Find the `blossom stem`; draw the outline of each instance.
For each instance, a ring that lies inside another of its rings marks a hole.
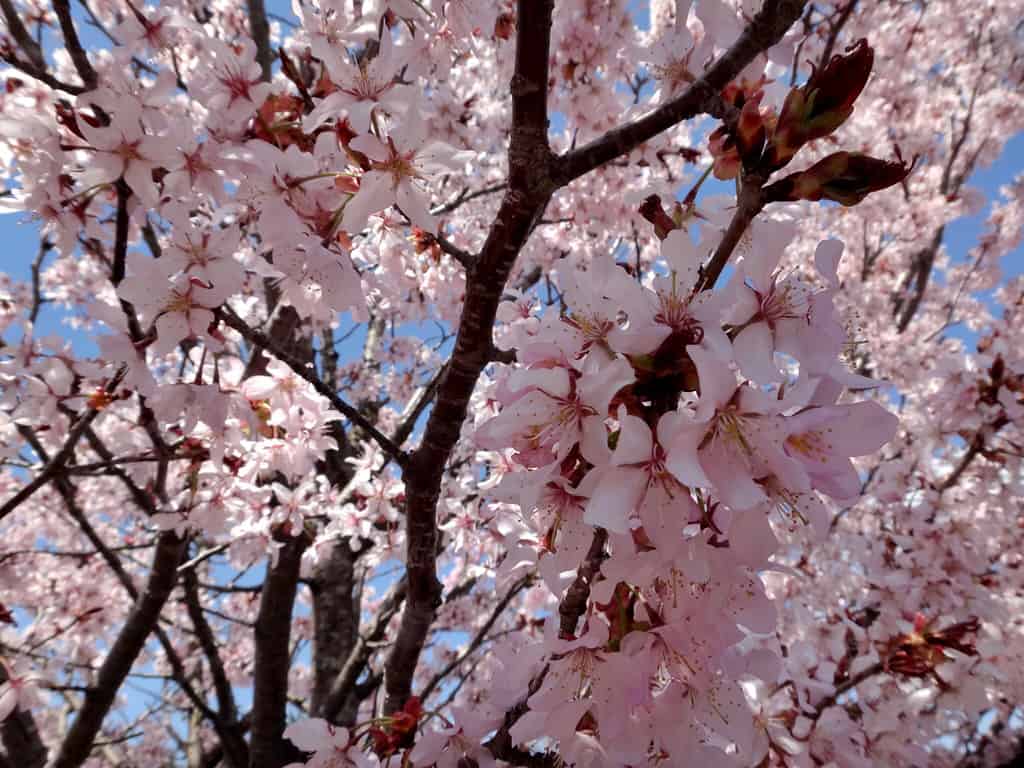
[[[762,178],[753,174],[746,174],[738,198],[737,207],[732,219],[717,249],[705,268],[697,285],[697,292],[712,289],[752,221],[763,208],[766,202],[762,188]]]

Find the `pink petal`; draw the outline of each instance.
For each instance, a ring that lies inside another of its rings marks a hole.
[[[679,426],[667,450],[666,467],[680,482],[692,488],[697,487],[707,488],[711,486],[711,482],[705,473],[698,457],[698,448],[708,430],[709,425],[705,422],[698,422]]]
[[[818,271],[832,287],[839,288],[839,282],[837,273],[838,265],[844,249],[844,242],[834,239],[830,239],[819,242],[815,254],[815,264]]]
[[[749,325],[740,332],[733,342],[733,349],[736,360],[744,376],[759,383],[767,383],[781,380],[781,374],[774,362],[774,341],[771,330],[766,323],[758,322]]]
[[[612,460],[614,464],[619,466],[640,463],[649,461],[652,455],[653,445],[653,437],[650,429],[642,419],[627,414],[624,406],[620,406],[618,416],[620,424],[620,432]]]
[[[638,469],[613,467],[603,474],[584,512],[584,521],[591,525],[602,527],[614,533],[627,534],[631,529],[629,519],[642,494],[648,480],[646,472]]]

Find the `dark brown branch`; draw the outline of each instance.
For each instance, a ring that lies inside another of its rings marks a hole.
[[[704,112],[715,114],[723,111],[719,92],[758,55],[780,41],[787,30],[801,16],[806,0],[768,0],[734,44],[683,94],[667,102],[649,114],[633,122],[609,132],[581,148],[570,152],[558,159],[556,175],[561,184],[567,183],[634,149],[641,144],[682,121]]]
[[[463,204],[472,200],[501,191],[506,190],[507,184],[502,182],[471,192],[467,188],[462,190],[454,199],[431,210],[431,214],[436,215],[441,215],[455,211]]]
[[[944,493],[957,484],[964,473],[974,460],[985,450],[986,440],[986,431],[989,436],[996,434],[1004,426],[1009,423],[1004,415],[993,423],[977,431],[971,441],[967,450],[947,477],[937,488],[940,494]]]
[[[124,680],[143,648],[147,638],[157,625],[161,611],[175,584],[177,577],[177,567],[185,550],[186,540],[177,536],[173,531],[160,534],[154,553],[152,569],[146,585],[99,670],[95,682],[86,696],[77,717],[64,738],[50,768],[77,768],[89,758],[95,737]]]
[[[358,554],[352,550],[348,537],[331,542],[329,552],[321,555],[309,583],[313,607],[313,688],[310,704],[311,715],[321,718],[333,685],[340,675],[344,664],[358,641],[359,609],[354,566]],[[345,705],[337,712],[344,714]],[[330,720],[335,720],[337,713]]]
[[[16,51],[6,48],[0,56],[9,65],[55,89],[74,95],[78,95],[84,92],[85,88],[60,81],[49,73],[46,60],[41,47],[24,26],[16,8],[11,0],[0,0],[0,7],[7,25],[7,30],[20,50],[28,57],[27,62],[16,55]]]
[[[935,231],[929,245],[917,252],[903,281],[904,288],[911,290],[911,294],[898,296],[895,313],[899,316],[897,328],[902,333],[907,329],[919,309],[924,297],[937,254],[945,233],[945,225],[941,225]],[[974,84],[960,131],[956,132],[955,121],[951,118],[950,152],[945,164],[939,188],[940,193],[949,198],[956,196],[961,186],[973,168],[984,143],[980,145],[976,153],[969,158],[959,174],[954,175],[953,170],[964,147],[971,130],[976,101],[985,73],[984,67]]]
[[[421,389],[415,399],[402,415],[402,421],[396,429],[392,439],[395,444],[401,446],[412,433],[419,418],[425,410],[433,401],[446,369],[444,365],[434,376],[426,386]]]
[[[322,707],[322,717],[330,721],[336,718],[349,698],[363,672],[376,644],[382,640],[392,618],[402,606],[407,594],[408,581],[403,577],[394,586],[378,607],[372,625],[366,633],[359,636],[334,683],[329,691]]]
[[[8,31],[20,48],[29,59],[28,63],[35,71],[44,72],[48,69],[42,49],[23,24],[18,11],[11,0],[0,0],[0,4],[7,26]]]
[[[291,652],[290,643],[293,608],[297,589],[302,556],[309,542],[301,532],[298,537],[287,542],[277,551],[277,562],[269,569],[263,588],[255,629],[254,681],[250,757],[250,768],[278,768],[291,762],[301,762],[303,754],[282,737],[285,728],[289,670],[291,665]]]
[[[586,556],[579,568],[576,577],[559,604],[560,632],[563,637],[575,637],[576,629],[579,619],[586,611],[593,582],[605,557],[604,549],[608,536],[606,529],[596,528]]]
[[[122,549],[108,546],[87,518],[77,501],[75,488],[63,472],[55,478],[54,483],[66,506],[68,513],[123,586],[131,600],[135,602],[139,602],[139,593],[133,581],[116,553]],[[163,648],[172,669],[172,676],[199,712],[213,723],[215,727],[219,727],[218,719],[195,690],[189,682],[183,665],[166,631],[158,623],[153,630]],[[22,433],[36,452],[43,458],[47,458],[45,450],[31,428],[23,427]],[[151,514],[156,510],[148,496],[144,496],[142,509]]]
[[[761,52],[775,44],[801,13],[806,0],[771,0],[728,51],[684,95],[648,115],[556,160],[552,156],[547,140],[547,92],[552,2],[519,1],[515,71],[511,84],[513,111],[509,157],[509,183],[503,201],[476,263],[468,275],[466,297],[453,352],[418,450],[411,457],[404,473],[406,493],[408,599],[397,637],[385,667],[385,713],[400,710],[410,694],[413,675],[440,601],[441,588],[436,576],[436,507],[445,466],[460,435],[467,404],[482,370],[492,357],[491,335],[498,303],[518,255],[556,189],[624,153],[680,121],[704,111],[726,115],[718,92]]]
[[[835,21],[829,21],[829,35],[819,61],[819,68],[825,66],[829,61],[840,33],[851,17],[853,12],[857,6],[858,0],[849,0],[846,4]]]
[[[184,601],[197,638],[207,660],[218,701],[218,711],[213,723],[222,747],[229,768],[247,768],[249,760],[248,747],[243,734],[243,730],[237,718],[238,714],[232,688],[219,652],[217,640],[204,614],[199,595],[197,578],[194,569],[182,570],[184,590]]]
[[[274,57],[270,42],[270,30],[267,16],[263,0],[247,0],[250,26],[250,31],[257,50],[256,59],[259,63],[261,68],[263,81],[270,82],[272,78],[272,68]]]
[[[834,692],[821,700],[807,716],[816,722],[827,708],[834,706],[841,696],[861,683],[885,671],[885,662],[879,661],[856,674],[836,686]]]
[[[228,679],[219,652],[216,638],[204,615],[198,592],[198,584],[194,569],[178,569],[183,574],[184,594],[184,602],[192,624],[194,632],[207,659],[217,698],[220,716],[232,720],[238,715],[231,685]]]
[[[31,265],[32,287],[32,303],[29,318],[30,322],[34,325],[38,317],[38,314],[43,304],[47,301],[42,295],[41,286],[41,271],[43,262],[47,254],[54,246],[44,237],[40,242],[36,258]]]
[[[537,755],[519,749],[513,744],[510,733],[512,726],[529,711],[527,700],[540,689],[548,671],[548,666],[545,666],[531,681],[526,695],[511,709],[506,713],[501,726],[496,733],[484,746],[497,758],[513,765],[535,768],[555,768],[562,763],[556,755],[544,754]]]
[[[432,236],[433,239],[444,253],[448,254],[463,266],[467,271],[471,269],[476,261],[476,257],[472,254],[457,246],[442,235],[438,234]]]
[[[97,84],[97,74],[90,61],[87,54],[82,45],[72,18],[68,0],[53,0],[53,6],[58,19],[65,42],[65,46],[79,75],[83,82],[87,91],[95,89]]]
[[[411,681],[441,598],[441,587],[436,574],[437,543],[436,510],[444,468],[459,438],[468,403],[480,374],[489,361],[497,307],[515,260],[556,187],[551,176],[552,155],[547,140],[547,82],[553,0],[520,0],[518,7],[518,30],[514,73],[511,83],[513,110],[509,156],[509,184],[498,213],[473,269],[468,274],[466,296],[453,351],[419,448],[412,456],[404,474],[406,496],[408,597],[396,640],[387,660],[384,683],[386,693],[384,709],[387,714],[401,709],[411,692]]]
[[[900,333],[905,331],[916,314],[924,297],[935,260],[942,242],[946,225],[941,225],[935,231],[929,244],[915,255],[908,276],[908,287],[911,291],[910,296],[905,296],[898,306],[899,316],[897,327]],[[912,290],[909,284],[912,283]]]

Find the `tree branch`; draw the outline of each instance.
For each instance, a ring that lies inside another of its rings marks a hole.
[[[835,705],[837,701],[842,695],[868,679],[885,671],[885,662],[879,661],[870,666],[836,686],[834,692],[823,699],[815,706],[814,711],[807,715],[816,722],[827,708]]]
[[[560,157],[557,162],[556,176],[562,184],[568,183],[622,155],[627,154],[641,144],[680,122],[703,112],[724,114],[719,92],[759,54],[778,43],[789,28],[801,15],[807,0],[766,0],[763,7],[732,46],[695,82],[681,95],[667,102],[649,114],[631,123],[613,130],[582,147]]]
[[[419,448],[410,458],[405,474],[406,496],[408,597],[396,641],[390,652],[385,669],[385,714],[400,710],[411,693],[411,681],[441,598],[441,587],[436,574],[437,541],[436,510],[444,468],[459,438],[468,403],[480,374],[489,361],[496,310],[515,260],[556,187],[550,173],[552,157],[547,138],[547,85],[553,0],[519,0],[515,71],[511,83],[513,114],[509,152],[509,185],[496,218],[474,266],[467,276],[466,296],[453,351]]]
[[[82,45],[72,18],[68,0],[53,0],[53,7],[59,21],[67,50],[78,73],[84,84],[87,91],[95,90],[97,83],[97,74],[90,61],[87,54]]]
[[[481,646],[486,639],[488,633],[514,598],[534,581],[531,573],[517,580],[495,606],[485,622],[481,626],[465,649],[434,675],[421,692],[421,697],[424,702],[439,684]]]
[[[404,576],[396,583],[377,609],[372,625],[368,631],[358,637],[336,680],[329,691],[322,707],[322,716],[330,722],[338,716],[366,666],[375,645],[381,641],[393,616],[397,613],[407,596],[408,582]]]
[[[982,428],[977,431],[970,443],[967,450],[950,473],[937,489],[941,495],[957,484],[963,474],[974,460],[984,451],[986,440],[986,434],[993,435],[1009,422],[1004,415],[992,424],[988,425],[988,429]]]
[[[608,538],[607,530],[601,528],[596,528],[586,556],[579,568],[576,576],[559,605],[560,632],[563,637],[575,637],[576,629],[580,617],[585,613],[589,599],[593,582],[605,557],[604,549]]]
[[[354,568],[357,555],[352,549],[348,538],[334,540],[330,545],[330,551],[321,555],[309,584],[313,607],[313,688],[310,704],[310,715],[322,716],[332,688],[358,640],[359,616]],[[345,708],[345,700],[335,716]]]
[[[152,568],[147,584],[97,674],[96,680],[85,697],[81,710],[65,736],[50,768],[77,768],[88,759],[97,733],[124,680],[144,646],[147,637],[157,625],[161,611],[176,582],[178,565],[185,550],[186,540],[177,536],[172,530],[160,534],[154,553]]]
[[[277,552],[277,562],[269,568],[262,592],[255,628],[254,680],[250,758],[250,768],[278,768],[290,762],[301,762],[303,754],[282,737],[285,728],[289,670],[291,665],[290,644],[293,608],[297,589],[302,556],[309,542],[305,535],[301,533],[297,537],[283,544]]]
[[[184,602],[198,640],[208,663],[218,702],[218,710],[214,725],[230,768],[247,768],[249,760],[248,746],[237,718],[238,714],[231,684],[219,653],[217,639],[205,617],[199,596],[197,577],[193,568],[179,570],[183,574],[184,590]]]
[[[247,0],[251,36],[257,48],[256,58],[261,68],[263,81],[270,82],[272,78],[272,68],[274,57],[270,42],[270,32],[268,20],[263,0]]]
[[[72,427],[64,444],[36,477],[24,486],[10,499],[0,507],[0,521],[60,472],[71,457],[79,440],[103,408],[95,406],[89,406]],[[104,391],[108,394],[115,392],[126,372],[122,367],[108,383]]]
[[[0,4],[7,26],[8,31],[20,48],[29,59],[29,63],[36,71],[44,73],[47,69],[47,64],[42,49],[23,24],[18,11],[11,0],[0,0]]]

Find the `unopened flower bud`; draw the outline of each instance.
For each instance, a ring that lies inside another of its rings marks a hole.
[[[639,209],[639,212],[643,217],[654,225],[656,235],[660,240],[664,240],[668,235],[672,231],[680,227],[668,214],[663,208],[661,198],[657,195],[651,195],[644,200]]]
[[[814,70],[808,81],[803,87],[791,90],[784,103],[770,146],[768,162],[775,169],[783,167],[805,143],[829,135],[845,122],[853,111],[853,105],[865,86],[873,65],[873,50],[865,39],[861,39],[843,54],[835,54],[823,68]]]
[[[734,136],[737,149],[742,160],[748,165],[753,165],[760,157],[766,141],[766,130],[765,121],[759,108],[763,94],[759,92],[756,96],[746,101],[741,111]]]
[[[735,178],[739,173],[741,165],[741,159],[735,139],[723,125],[709,136],[709,151],[713,158],[713,174],[715,178],[723,181]]]
[[[858,153],[853,153],[842,151],[828,156],[804,171],[790,175],[766,188],[766,199],[770,202],[805,200],[817,201],[823,199],[831,200],[848,207],[857,204],[872,192],[881,190],[902,182],[909,174],[913,166],[902,161],[886,161]]]

